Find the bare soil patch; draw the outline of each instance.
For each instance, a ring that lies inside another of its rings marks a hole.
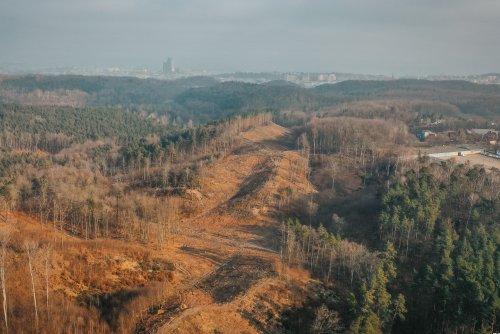
[[[254,284],[261,279],[269,276],[273,271],[271,263],[265,261],[262,257],[239,255],[235,255],[228,263],[220,267],[211,275],[197,285],[200,288],[210,293],[217,303],[226,303],[231,301],[248,290]]]

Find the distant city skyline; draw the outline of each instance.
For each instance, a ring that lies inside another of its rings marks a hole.
[[[0,67],[15,66],[35,69],[66,66],[93,67],[130,66],[161,70],[166,57],[173,57],[180,68],[199,69],[217,72],[296,72],[338,72],[395,75],[435,75],[440,74],[461,75],[500,72],[500,0],[423,0],[419,1],[403,0],[271,0],[244,1],[240,0],[83,0],[3,0],[0,5]]]
[[[326,83],[333,83],[348,80],[383,80],[412,78],[434,80],[464,80],[479,83],[493,83],[500,84],[500,72],[476,73],[466,74],[438,73],[411,75],[413,74],[375,73],[349,72],[337,71],[224,71],[213,71],[202,69],[181,68],[176,66],[173,58],[169,57],[153,69],[146,66],[115,65],[107,66],[66,66],[34,67],[18,64],[0,64],[0,74],[27,75],[33,74],[50,75],[84,75],[125,76],[145,78],[174,79],[193,76],[211,76],[223,79],[232,78],[238,81],[246,75],[262,78],[254,82],[263,82],[270,81],[265,77],[271,77],[275,80],[279,79],[297,83],[311,81],[316,81]],[[336,75],[340,75],[341,80],[337,80]],[[319,80],[309,80],[310,76]]]

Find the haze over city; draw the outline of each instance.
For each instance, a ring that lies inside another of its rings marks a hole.
[[[16,66],[34,69],[67,66],[87,67],[98,66],[134,66],[159,69],[166,56],[174,57],[179,67],[223,72],[238,71],[267,71],[340,72],[405,75],[452,74],[474,74],[500,72],[500,1],[490,0],[469,1],[461,0],[432,1],[388,0],[335,1],[313,0],[236,1],[232,0],[205,1],[197,0],[178,1],[140,0],[85,1],[64,0],[3,0],[0,4],[0,67]]]

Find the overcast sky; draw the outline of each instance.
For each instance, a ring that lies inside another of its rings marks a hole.
[[[0,0],[0,64],[18,64],[29,67],[70,66],[142,66],[160,70],[162,61],[168,56],[173,57],[179,67],[217,71],[327,71],[399,75],[440,74],[471,74],[491,72],[500,72],[500,0]]]

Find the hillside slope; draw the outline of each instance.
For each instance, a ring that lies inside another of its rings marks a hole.
[[[278,277],[282,274],[278,253],[279,233],[279,221],[276,214],[280,198],[280,188],[291,187],[297,196],[314,191],[306,181],[304,173],[289,174],[290,165],[304,165],[303,158],[292,151],[279,151],[272,145],[286,145],[291,133],[276,124],[254,129],[242,134],[247,141],[232,154],[219,161],[207,171],[202,180],[201,196],[197,199],[203,208],[202,213],[183,224],[190,227],[190,233],[185,235],[179,251],[196,257],[204,263],[191,266],[192,261],[186,261],[185,267],[193,276],[186,284],[174,291],[169,299],[158,307],[155,315],[151,315],[141,322],[138,332],[177,333],[212,333],[216,331],[224,333],[260,333],[269,331],[279,324],[281,312],[293,302],[294,298],[283,280]]]
[[[55,333],[60,329],[77,327],[85,332],[190,333],[265,333],[280,327],[283,312],[304,299],[302,292],[309,275],[297,269],[287,269],[280,263],[280,206],[288,201],[305,196],[315,191],[306,179],[307,162],[295,151],[289,149],[292,136],[289,130],[272,123],[241,133],[239,145],[229,154],[202,169],[200,187],[177,197],[178,204],[194,214],[181,217],[177,227],[179,232],[172,234],[161,244],[153,237],[144,242],[100,238],[89,240],[64,233],[58,221],[41,223],[41,217],[18,212],[3,212],[0,233],[8,233],[10,237],[8,253],[13,262],[9,264],[9,277],[22,277],[18,280],[9,279],[8,291],[15,291],[17,295],[9,296],[9,309],[13,312],[21,312],[31,318],[29,270],[27,252],[29,240],[38,240],[33,244],[34,282],[38,302],[48,299],[42,308],[48,319],[40,329],[42,333]],[[13,320],[10,328],[29,328],[24,325]],[[150,227],[152,235],[160,228],[153,222]],[[31,326],[38,326],[34,314]],[[62,313],[56,312],[64,307],[67,311]]]

